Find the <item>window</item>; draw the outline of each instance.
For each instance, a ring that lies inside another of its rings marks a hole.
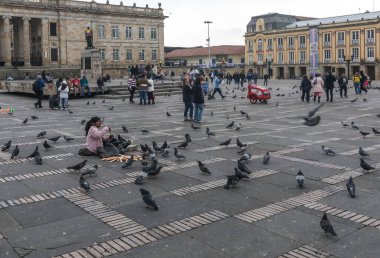
[[[228,58],[228,63],[231,63],[229,64],[233,63],[233,59],[232,58]]]
[[[132,61],[132,49],[126,49],[126,60],[128,61]]]
[[[214,57],[212,60],[212,64],[216,64],[216,59]]]
[[[329,50],[324,50],[324,62],[326,63],[330,63],[331,61],[331,51]]]
[[[352,42],[350,43],[355,44],[359,44],[359,31],[352,31],[351,34]]]
[[[105,49],[99,49],[99,55],[100,61],[104,61],[105,59]]]
[[[263,49],[263,41],[260,37],[260,39],[258,39],[258,51],[262,51]]]
[[[323,36],[323,46],[327,46],[325,47],[331,46],[331,34],[329,33],[324,33]]]
[[[98,38],[105,38],[105,26],[103,25],[99,25],[98,28]]]
[[[268,50],[272,50],[273,48],[273,39],[267,39],[267,48]]]
[[[58,48],[51,48],[51,62],[57,62],[58,60]]]
[[[278,59],[277,57],[278,61],[278,64],[283,64],[283,52],[278,52]]]
[[[374,58],[375,54],[374,56],[374,47],[367,47],[367,58]]]
[[[241,58],[241,64],[244,64],[245,63],[245,59],[243,58]]]
[[[258,62],[262,64],[263,62],[263,55],[262,54],[258,54]]]
[[[288,53],[288,58],[289,64],[294,64],[294,58],[295,56],[293,51],[289,52]]]
[[[145,37],[144,32],[144,28],[143,27],[139,27],[139,39],[144,39]]]
[[[357,61],[355,62],[359,61],[359,48],[352,48],[352,51],[353,61]]]
[[[152,49],[152,61],[156,61],[157,59],[157,50],[156,49]]]
[[[253,47],[253,45],[252,41],[248,41],[248,47],[251,48]]]
[[[306,48],[306,36],[303,35],[299,37],[299,40],[300,48]]]
[[[119,38],[119,27],[117,25],[113,25],[115,26],[112,26],[112,38]]]
[[[267,60],[268,61],[272,62],[273,61],[273,57],[272,54],[267,54],[267,58],[266,56]]]
[[[119,61],[119,49],[113,49],[113,61]]]
[[[131,39],[132,37],[132,27],[127,26],[126,29],[126,37],[127,39]]]
[[[278,49],[282,49],[283,47],[283,38],[279,38],[277,39]]]
[[[341,46],[345,44],[345,33],[343,32],[338,32],[337,35],[337,44]]]
[[[139,59],[140,61],[144,61],[145,59],[145,50],[144,49],[140,49],[139,52]]]
[[[294,37],[292,36],[290,37],[288,37],[288,48],[294,48]]]
[[[248,58],[249,61],[248,62],[249,65],[253,65],[253,55],[249,55]]]
[[[55,23],[51,22],[53,23],[50,23],[50,36],[57,36],[57,23],[53,22]]]
[[[338,63],[344,63],[344,59],[345,55],[344,53],[344,49],[337,49],[337,59]]]
[[[157,39],[157,29],[155,28],[151,28],[151,39]]]
[[[203,60],[201,59],[199,59],[199,64],[203,64]]]
[[[366,30],[366,43],[374,43],[375,41],[374,34],[374,30],[372,29],[368,29],[370,30]]]
[[[306,62],[306,51],[300,51],[300,62],[301,64],[305,64]]]

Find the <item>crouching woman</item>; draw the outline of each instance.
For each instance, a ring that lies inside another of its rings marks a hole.
[[[85,127],[86,137],[86,148],[79,151],[79,155],[85,156],[100,155],[102,158],[102,154],[104,156],[105,152],[103,148],[103,137],[107,132],[111,132],[111,131],[110,127],[106,127],[100,128],[102,123],[101,119],[98,117],[92,117],[87,123]]]

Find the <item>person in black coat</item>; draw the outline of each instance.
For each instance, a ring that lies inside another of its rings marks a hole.
[[[347,96],[347,87],[348,79],[345,74],[342,74],[340,78],[339,77],[338,82],[340,90],[340,97],[343,98],[343,91],[344,93],[345,98],[349,98]]]
[[[203,112],[204,108],[204,97],[201,84],[205,81],[204,77],[202,75],[198,75],[195,80],[194,84],[193,85],[193,100],[195,108],[194,115],[194,121],[198,123],[201,123],[202,121]]]
[[[325,84],[326,97],[327,97],[326,101],[328,102],[330,99],[330,102],[333,102],[333,93],[334,83],[336,80],[335,75],[334,77],[330,71],[329,71],[325,79]]]
[[[191,85],[190,80],[188,76],[185,76],[184,80],[183,81],[183,86],[182,90],[183,96],[183,101],[185,105],[184,114],[184,121],[192,121],[193,119],[193,90]],[[188,112],[189,114],[189,119],[187,116]]]
[[[301,100],[304,102],[306,96],[306,102],[309,103],[310,99],[310,91],[312,87],[311,82],[308,78],[307,75],[304,75],[302,80],[301,83],[300,89],[302,92]]]

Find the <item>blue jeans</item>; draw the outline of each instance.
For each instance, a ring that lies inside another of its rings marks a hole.
[[[185,102],[185,106],[184,115],[185,119],[187,116],[188,111],[189,113],[189,118],[193,118],[193,109],[194,107],[192,102]]]
[[[361,94],[361,88],[360,83],[354,83],[355,93],[357,94]]]
[[[85,97],[84,96],[85,91],[86,87],[88,91],[88,96],[91,96],[91,91],[89,86],[82,86],[81,84],[81,96]]]
[[[194,116],[194,120],[198,121],[202,121],[204,106],[204,104],[196,103],[194,103],[195,107]]]
[[[59,107],[62,108],[60,107],[64,108],[67,108],[68,106],[68,98],[60,98],[60,102]]]
[[[146,91],[142,91],[140,90],[139,92],[140,104],[144,103],[143,104],[145,105],[147,100],[147,93]]]

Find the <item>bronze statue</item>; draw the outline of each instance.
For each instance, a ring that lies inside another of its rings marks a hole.
[[[93,32],[92,30],[88,25],[87,28],[85,31],[85,37],[87,42],[87,46],[86,49],[89,49],[94,48],[93,43]]]

